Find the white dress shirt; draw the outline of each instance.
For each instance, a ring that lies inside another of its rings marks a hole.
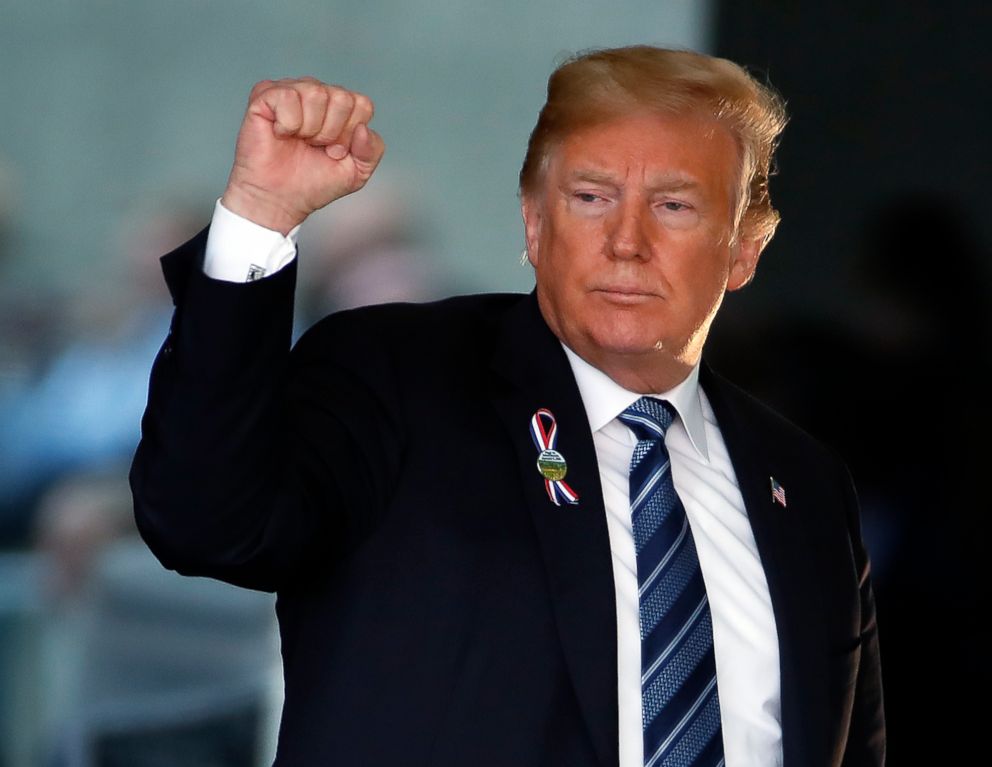
[[[295,227],[287,236],[261,226],[227,210],[218,199],[216,203],[205,250],[203,270],[206,275],[215,279],[232,282],[247,282],[273,274],[292,262],[296,253],[296,242],[300,227]]]
[[[671,403],[679,414],[666,434],[674,486],[684,506],[695,541],[712,615],[716,669],[727,767],[775,767],[782,764],[779,655],[776,628],[768,587],[730,457],[709,402],[698,383],[698,365],[681,384],[656,396]],[[637,440],[633,432],[616,417],[641,396],[622,387],[564,346],[578,386],[593,435],[604,498],[613,564],[617,609],[620,767],[642,767],[643,761],[641,706],[641,656],[636,555],[629,506],[629,465]]]
[[[698,382],[698,365],[680,385],[657,396],[670,402],[679,414],[666,435],[674,486],[683,503],[695,541],[712,614],[715,659],[727,767],[779,767],[782,763],[779,655],[776,629],[768,587],[731,461],[711,407]],[[616,417],[640,396],[623,388],[563,346],[578,385],[593,436],[604,497],[613,564],[617,611],[619,730],[620,767],[642,767],[641,679],[637,569],[629,506],[629,465],[637,439]],[[206,247],[204,272],[212,278],[237,282],[251,281],[275,273],[295,258],[298,227],[286,235],[258,226],[226,210],[218,200]]]

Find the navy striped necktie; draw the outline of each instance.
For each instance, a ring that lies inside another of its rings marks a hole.
[[[643,396],[618,417],[638,438],[630,466],[631,517],[637,557],[641,651],[644,757],[644,767],[723,767],[724,757],[714,655],[711,615],[692,534],[683,505],[675,492],[664,437],[676,414],[670,403]]]

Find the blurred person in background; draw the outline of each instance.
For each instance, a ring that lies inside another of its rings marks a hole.
[[[16,250],[17,227],[20,193],[19,180],[0,155],[0,398],[34,374],[38,363],[51,348],[61,315],[56,301],[38,301],[37,297],[25,296],[23,290],[8,278],[8,268]],[[2,528],[2,514],[0,514],[0,528]]]
[[[269,752],[269,712],[279,679],[271,601],[218,584],[196,584],[163,572],[137,537],[126,478],[128,461],[140,437],[136,424],[146,398],[148,367],[168,326],[171,308],[157,273],[156,254],[189,237],[204,223],[184,206],[160,202],[130,215],[120,229],[114,269],[98,288],[61,305],[60,349],[31,362],[36,369],[11,378],[0,397],[0,507],[4,512],[2,529],[7,571],[20,575],[7,623],[0,627],[0,659],[15,669],[0,687],[0,761],[20,764],[30,753],[33,764],[98,767],[158,765],[166,743],[170,757],[192,764],[238,767],[262,762]]]
[[[59,347],[37,357],[33,372],[20,376],[0,393],[0,545],[13,546],[28,543],[34,528],[34,511],[43,494],[64,476],[116,466],[120,476],[140,437],[134,419],[140,416],[146,396],[148,363],[153,360],[170,315],[168,297],[154,271],[151,253],[182,241],[202,225],[202,219],[192,215],[186,207],[163,202],[154,213],[137,214],[122,225],[115,269],[99,287],[69,302],[61,302],[53,313],[61,322]]]
[[[534,294],[461,297],[422,307],[397,305],[340,313],[320,322],[290,351],[296,229],[315,210],[366,185],[385,147],[370,125],[373,104],[363,95],[307,78],[256,84],[239,134],[234,168],[210,229],[163,260],[178,311],[153,371],[150,399],[131,476],[140,531],[164,564],[175,570],[278,593],[286,688],[277,764],[360,763],[639,765],[882,765],[884,728],[874,601],[853,487],[843,464],[826,448],[719,377],[700,360],[704,343],[724,295],[748,284],[778,220],[767,193],[771,154],[786,117],[777,97],[729,61],[641,46],[578,55],[555,70],[521,173],[521,198],[528,257],[537,274]]]

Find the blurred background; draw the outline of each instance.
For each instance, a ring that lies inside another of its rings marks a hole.
[[[363,91],[377,102],[376,125],[390,146],[383,166],[367,190],[314,218],[301,233],[300,330],[329,310],[359,304],[489,290],[530,290],[533,274],[524,266],[515,177],[551,71],[564,55],[584,48],[645,42],[704,50],[741,62],[783,92],[791,113],[771,191],[784,219],[752,286],[729,299],[708,347],[712,364],[844,454],[859,486],[878,597],[892,762],[951,763],[970,754],[987,707],[958,704],[958,696],[987,690],[990,673],[981,613],[990,602],[984,564],[990,504],[985,495],[992,413],[985,395],[990,364],[990,156],[992,6],[982,1],[793,3],[752,0],[630,0],[603,5],[567,1],[475,3],[446,0],[285,0],[279,5],[228,0],[3,0],[0,4],[0,540],[0,767],[125,766],[241,767],[271,760],[281,692],[272,597],[163,571],[135,536],[126,481],[150,367],[170,316],[156,258],[204,227],[224,186],[248,89],[260,78],[309,74]]]

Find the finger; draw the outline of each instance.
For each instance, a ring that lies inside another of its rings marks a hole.
[[[269,79],[268,79],[257,82],[252,88],[248,100],[250,106],[255,103],[263,91],[267,90],[277,84]]]
[[[302,120],[301,125],[296,135],[303,139],[311,139],[319,133],[324,123],[330,100],[330,94],[327,87],[316,81],[298,83],[295,87],[300,94],[302,109]]]
[[[303,122],[303,111],[301,97],[298,91],[291,87],[275,84],[270,87],[261,91],[257,99],[250,108],[249,111],[259,114],[272,122],[272,130],[278,136],[291,136],[298,132]]]
[[[384,153],[385,145],[381,136],[365,124],[359,124],[353,131],[351,143],[349,149],[356,163],[360,165],[367,174],[375,169]]]
[[[348,149],[351,145],[353,133],[358,125],[367,125],[374,115],[374,104],[368,97],[361,93],[353,92],[354,100],[354,106],[345,124],[333,144],[340,145],[341,149],[336,149],[332,155],[337,154],[347,154]]]
[[[328,101],[323,122],[321,128],[310,142],[316,145],[328,146],[342,143],[340,138],[343,128],[347,123],[355,105],[355,97],[353,93],[345,89],[327,85]],[[347,153],[346,150],[334,159],[340,159]]]

